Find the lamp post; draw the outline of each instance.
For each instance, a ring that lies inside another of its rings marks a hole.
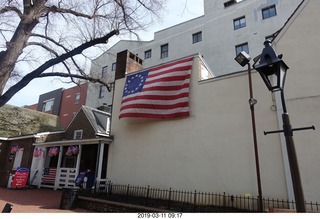
[[[252,80],[251,73],[251,67],[250,62],[251,58],[246,52],[242,51],[235,58],[235,59],[243,68],[246,64],[248,67],[248,71],[249,89],[250,97],[249,102],[251,114],[252,127],[254,146],[255,158],[256,170],[258,189],[259,202],[258,209],[259,212],[263,212],[262,192],[261,185],[260,169],[259,162],[258,150],[257,141],[256,128],[255,119],[254,106],[257,102],[257,100],[253,98]]]
[[[258,65],[254,64],[253,68],[257,70],[262,78],[267,87],[271,92],[280,91],[282,105],[283,111],[282,117],[283,125],[283,130],[276,131],[264,132],[266,136],[267,134],[283,132],[286,140],[286,144],[289,163],[296,205],[297,212],[306,212],[305,202],[303,190],[301,182],[299,167],[293,138],[293,131],[303,130],[308,129],[315,129],[314,126],[293,129],[290,123],[289,115],[287,112],[284,95],[284,85],[287,71],[289,68],[282,59],[282,55],[277,56],[275,52],[271,46],[271,42],[267,40],[264,44],[265,46],[260,57],[260,61]]]

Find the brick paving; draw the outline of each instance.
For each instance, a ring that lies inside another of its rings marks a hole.
[[[61,190],[45,189],[32,188],[28,189],[14,189],[0,188],[0,209],[1,211],[7,202],[13,205],[11,213],[81,213],[90,212],[87,210],[78,208],[71,210],[65,210],[59,209],[61,200],[62,192]]]

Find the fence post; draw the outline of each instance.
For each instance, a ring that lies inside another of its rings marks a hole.
[[[150,185],[148,185],[146,199],[146,206],[148,206],[148,202],[150,189]]]
[[[226,200],[225,191],[223,194],[223,208],[225,211],[226,205]]]
[[[172,193],[172,189],[171,187],[169,191],[168,204],[168,208],[167,206],[168,210],[170,210],[171,206],[171,197]]]
[[[195,189],[194,196],[194,201],[193,212],[197,211],[196,210],[197,198],[197,192]]]
[[[126,199],[126,203],[128,203],[128,198],[129,194],[130,184],[127,185]]]

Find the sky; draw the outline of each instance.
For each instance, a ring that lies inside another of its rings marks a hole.
[[[140,35],[141,39],[147,41],[152,40],[154,35],[152,34],[155,32],[186,21],[200,16],[204,14],[203,4],[203,0],[167,0],[166,8],[162,14],[162,21],[154,23],[146,32],[141,32]],[[22,106],[36,104],[39,98],[39,95],[61,88],[69,88],[75,86],[74,84],[62,83],[60,78],[49,77],[47,78],[35,79],[29,83],[26,87],[18,92],[8,103],[15,106]],[[115,39],[108,45],[111,46],[119,40]],[[25,73],[28,73],[27,65]],[[24,69],[19,68],[20,71]]]

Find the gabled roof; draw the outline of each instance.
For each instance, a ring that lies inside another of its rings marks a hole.
[[[82,110],[90,123],[96,134],[97,135],[106,136],[104,137],[109,137],[110,127],[110,122],[111,114],[107,112],[106,112],[83,105],[79,110],[69,125],[70,125],[77,116],[81,110]]]
[[[58,131],[62,130],[59,120],[58,116],[27,109],[6,104],[0,108],[0,137],[8,137],[29,135],[40,132],[47,132]]]

